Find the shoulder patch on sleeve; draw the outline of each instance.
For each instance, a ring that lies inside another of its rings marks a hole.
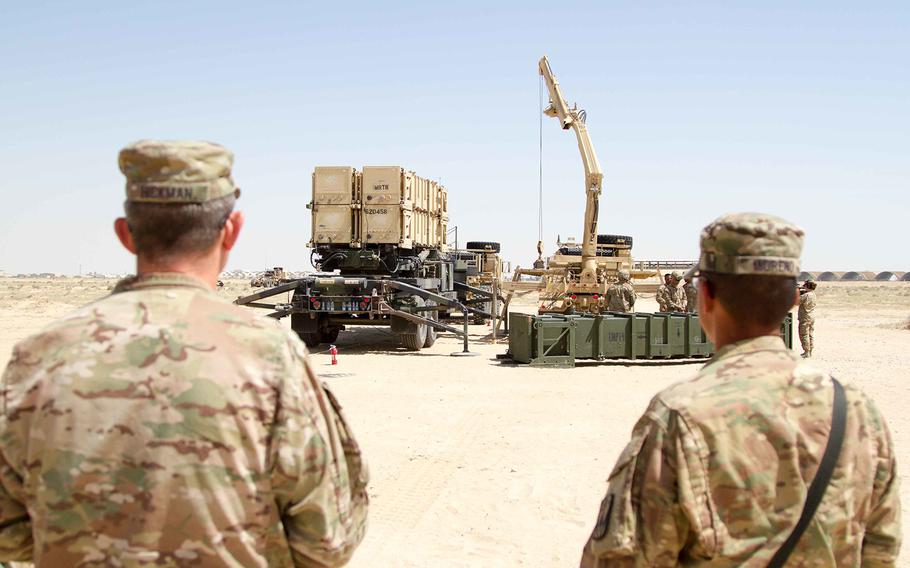
[[[591,536],[593,540],[600,540],[606,535],[609,528],[610,519],[610,515],[612,511],[613,503],[613,494],[608,493],[602,501],[595,526]]]

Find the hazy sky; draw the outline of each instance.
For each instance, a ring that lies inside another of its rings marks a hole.
[[[0,271],[130,271],[133,259],[116,243],[111,222],[122,211],[123,179],[115,163],[119,148],[139,138],[199,138],[217,141],[236,152],[235,179],[244,191],[239,203],[249,220],[228,268],[260,269],[269,265],[308,269],[310,175],[315,165],[402,165],[426,177],[440,178],[449,190],[451,221],[464,239],[502,241],[505,258],[527,266],[536,255],[538,172],[538,58],[546,53],[567,97],[588,111],[588,125],[606,175],[598,231],[634,235],[636,259],[694,258],[699,228],[715,217],[733,210],[762,210],[788,217],[809,231],[803,266],[809,269],[910,270],[906,227],[910,208],[910,2],[900,2],[430,2],[400,3],[216,2],[8,2],[0,3]],[[582,167],[573,135],[546,116],[543,123],[544,225],[548,250],[558,235],[580,237],[584,200]]]

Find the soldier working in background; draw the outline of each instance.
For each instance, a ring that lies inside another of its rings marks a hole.
[[[670,280],[670,274],[664,274],[664,283],[660,285],[656,293],[655,299],[659,305],[658,312],[668,312],[668,304],[669,288],[671,287]]]
[[[609,311],[622,312],[629,312],[634,310],[634,305],[637,297],[633,287],[630,282],[630,276],[629,272],[623,270],[618,272],[618,281],[612,284],[608,289],[606,294],[607,308]]]
[[[685,312],[694,313],[697,311],[697,289],[693,282],[693,277],[687,274],[684,279],[685,284],[682,288],[685,298],[686,303],[685,306]]]
[[[855,387],[842,385],[825,372],[812,367],[787,348],[780,337],[780,325],[798,297],[796,277],[805,233],[790,222],[762,214],[749,213],[723,216],[701,231],[701,259],[689,274],[698,273],[698,312],[704,329],[719,351],[691,380],[675,384],[658,394],[635,426],[631,439],[609,477],[609,487],[581,561],[583,566],[783,566],[789,557],[792,566],[893,566],[898,556],[901,537],[899,478],[896,472],[894,449],[885,421],[873,402]]]
[[[677,287],[682,277],[675,271],[665,276],[665,284],[660,287],[657,292],[656,299],[660,307],[660,312],[680,312],[685,311],[686,300],[684,291]]]
[[[243,225],[243,213],[232,210],[238,193],[230,175],[233,156],[227,149],[211,143],[141,141],[120,151],[119,164],[127,179],[125,213],[113,226],[122,245],[137,256],[137,276],[119,282],[111,295],[86,306],[16,346],[2,382],[3,408],[0,424],[0,560],[34,561],[37,566],[336,566],[345,563],[364,536],[367,510],[366,475],[358,448],[332,395],[318,383],[299,337],[275,322],[220,299],[213,288]]]
[[[798,324],[799,336],[803,351],[802,357],[805,358],[811,357],[814,345],[814,340],[813,336],[814,328],[814,313],[817,302],[815,291],[817,284],[811,280],[806,280],[800,290],[800,295],[798,309]]]

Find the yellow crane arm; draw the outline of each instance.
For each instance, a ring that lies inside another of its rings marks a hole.
[[[573,128],[575,132],[585,171],[586,197],[582,251],[582,271],[580,279],[583,284],[593,284],[597,283],[596,262],[597,230],[599,199],[602,187],[603,173],[585,124],[584,113],[574,106],[570,108],[563,96],[558,82],[553,74],[546,56],[539,60],[539,71],[547,86],[550,102],[544,113],[559,120],[563,129]]]

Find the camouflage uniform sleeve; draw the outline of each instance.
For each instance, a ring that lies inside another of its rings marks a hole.
[[[627,286],[628,296],[628,300],[630,308],[632,310],[637,299],[637,295],[632,285]]]
[[[303,346],[296,337],[288,337],[288,348],[291,353],[288,372],[282,384],[271,445],[272,484],[292,555],[296,566],[340,566],[348,561],[365,534],[367,506],[367,473],[357,445],[340,411],[340,406],[328,390],[318,383],[306,357]]]
[[[696,556],[710,557],[717,549],[711,512],[702,504],[707,502],[707,478],[701,468],[701,459],[704,455],[679,414],[666,408],[658,398],[635,426],[630,442],[617,461],[610,475],[607,493],[601,504],[594,530],[584,548],[581,563],[582,568],[599,568],[609,566],[677,566],[680,557],[690,552]]]
[[[17,461],[15,451],[23,446],[24,441],[17,425],[9,423],[9,406],[7,386],[16,375],[24,372],[24,367],[20,365],[19,348],[17,347],[0,383],[0,561],[28,561],[32,560],[33,544],[31,520],[24,504],[25,496],[22,478],[15,468]]]
[[[662,312],[664,309],[666,304],[665,295],[665,289],[662,284],[658,289],[655,296],[655,300],[658,304]]]
[[[861,566],[866,567],[890,567],[895,566],[900,549],[902,536],[900,490],[892,441],[890,433],[883,417],[878,411],[871,399],[867,399],[869,414],[878,437],[878,453],[873,486],[871,511],[866,521],[866,529],[863,540]]]

